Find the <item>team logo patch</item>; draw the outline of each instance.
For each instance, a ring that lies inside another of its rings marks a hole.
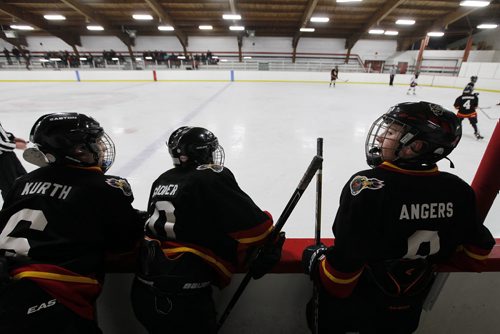
[[[380,189],[384,186],[384,181],[379,180],[375,178],[370,178],[370,179],[364,176],[359,176],[359,175],[354,177],[350,184],[350,186],[351,194],[354,196],[358,195],[362,190],[367,189],[375,190]]]
[[[221,165],[215,164],[205,164],[203,165],[199,165],[197,168],[197,170],[203,170],[210,169],[215,172],[218,173],[223,172],[221,171],[225,168]]]
[[[132,194],[132,192],[131,187],[127,181],[123,179],[109,178],[110,179],[106,179],[106,183],[111,186],[117,188],[121,189],[126,196],[131,196]]]

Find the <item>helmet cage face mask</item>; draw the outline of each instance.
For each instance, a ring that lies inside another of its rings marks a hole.
[[[405,124],[393,118],[384,115],[375,120],[370,129],[365,144],[365,153],[367,158],[367,162],[370,167],[375,167],[386,161],[395,161],[399,158],[399,154],[402,148],[412,143],[418,133]]]

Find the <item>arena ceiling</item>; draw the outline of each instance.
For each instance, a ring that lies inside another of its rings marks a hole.
[[[500,0],[490,1],[489,6],[481,8],[459,6],[460,1],[448,0],[364,0],[359,2],[343,3],[336,0],[176,0],[170,1],[152,0],[0,0],[0,23],[2,30],[0,37],[14,44],[26,44],[26,36],[54,35],[74,47],[81,44],[81,35],[115,35],[131,49],[137,36],[176,36],[185,48],[189,46],[189,36],[235,36],[241,44],[243,37],[262,36],[292,37],[294,50],[302,37],[341,38],[346,39],[346,49],[351,49],[359,39],[397,39],[399,50],[405,50],[424,37],[428,31],[439,30],[446,32],[441,43],[449,43],[479,31],[477,26],[482,23],[500,23]],[[374,28],[399,32],[397,36],[371,35],[367,31]],[[28,31],[17,31],[13,36],[11,25],[29,25],[35,29]],[[48,21],[43,16],[47,14],[61,14],[67,19],[61,21]],[[139,21],[132,18],[132,14],[150,14],[154,19],[147,21]],[[328,17],[330,22],[316,24],[309,19],[314,16]],[[222,14],[241,14],[241,20],[223,20]],[[415,19],[414,25],[396,25],[396,19]],[[87,25],[101,25],[105,31],[87,31]],[[159,24],[173,26],[173,31],[158,31]],[[229,31],[231,25],[245,26],[242,31]],[[212,25],[212,30],[200,30],[199,25]],[[315,32],[301,32],[299,28],[314,28]]]

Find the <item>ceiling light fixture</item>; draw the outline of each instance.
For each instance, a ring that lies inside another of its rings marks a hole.
[[[498,25],[496,24],[488,24],[484,23],[486,24],[481,24],[477,26],[477,28],[482,29],[494,29],[498,27]]]
[[[162,26],[158,26],[158,30],[163,31],[174,31],[174,27],[173,26],[165,25],[160,25]]]
[[[415,20],[409,19],[398,19],[395,23],[399,25],[411,25],[415,24]]]
[[[245,30],[245,27],[243,26],[231,26],[228,28],[232,31],[241,31]]]
[[[201,30],[212,30],[213,28],[213,26],[211,25],[200,25],[199,28]]]
[[[95,25],[88,25],[87,28],[88,30],[93,31],[102,31],[105,29],[101,26]]]
[[[360,2],[363,0],[336,0],[337,3],[341,3],[356,2]]]
[[[311,17],[310,21],[312,22],[316,22],[323,23],[329,22],[330,19],[327,17]]]
[[[300,28],[300,31],[303,32],[314,32],[315,30],[315,28]]]
[[[241,20],[241,15],[237,14],[223,14],[223,19],[228,20]]]
[[[444,32],[429,32],[428,31],[427,36],[432,37],[440,37],[444,36]]]
[[[369,32],[369,34],[376,34],[381,35],[379,34],[384,34],[385,31],[381,29],[370,29]]]
[[[384,34],[387,35],[394,36],[398,35],[399,32],[397,31],[385,31]]]
[[[34,28],[28,25],[10,25],[10,28],[18,30],[34,30]]]
[[[47,20],[53,20],[55,21],[66,20],[66,17],[62,15],[56,14],[48,14],[43,17]]]
[[[132,17],[136,20],[153,20],[153,16],[149,14],[133,14]]]
[[[474,1],[470,0],[472,1],[462,1],[460,2],[460,6],[473,7],[485,7],[489,5],[490,3],[490,1]]]

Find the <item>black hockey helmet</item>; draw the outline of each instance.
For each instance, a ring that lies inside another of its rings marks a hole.
[[[83,114],[75,113],[54,113],[44,115],[37,120],[31,130],[30,135],[30,141],[36,145],[38,150],[42,152],[48,163],[53,163],[74,164],[87,167],[92,166],[98,166],[105,172],[110,168],[115,158],[115,145],[96,120]],[[92,163],[82,161],[75,157],[74,150],[78,145],[82,145],[94,156],[94,162]]]
[[[478,79],[478,77],[476,76],[471,76],[470,78],[471,82],[476,83]]]
[[[397,158],[391,162],[400,165],[431,165],[449,155],[457,145],[461,138],[462,132],[461,122],[455,114],[439,105],[433,103],[420,101],[422,102],[408,102],[395,105],[373,123],[366,139],[365,150],[368,164],[372,167],[378,166],[385,160],[382,154],[381,142],[380,138],[384,138],[389,128],[394,124],[402,128],[402,134],[399,139],[395,154]],[[402,159],[399,155],[402,148],[410,145],[416,140],[420,140],[424,142],[424,147],[416,157]]]
[[[183,126],[174,131],[171,135],[167,143],[167,147],[172,158],[175,166],[197,166],[205,164],[213,164],[223,166],[224,160],[224,149],[219,145],[217,137],[210,131],[204,128]]]

